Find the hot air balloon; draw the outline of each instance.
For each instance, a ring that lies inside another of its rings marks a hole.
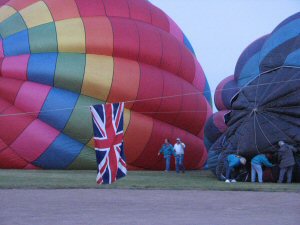
[[[233,93],[224,88],[219,95],[216,95],[219,101],[216,101],[219,110],[229,110],[223,117],[224,121],[228,128],[222,133],[218,133],[218,137],[214,139],[215,142],[211,145],[209,153],[208,166],[221,178],[224,171],[223,159],[229,154],[234,153],[242,155],[250,159],[256,155],[262,153],[270,153],[275,156],[279,148],[278,141],[282,140],[294,146],[299,149],[300,145],[300,104],[300,85],[299,81],[300,77],[300,25],[300,13],[297,13],[284,21],[275,28],[273,32],[259,39],[251,44],[242,54],[237,63],[233,81],[231,76],[227,79],[233,82],[230,87],[237,88]],[[298,164],[295,174],[295,180],[300,180],[299,165],[299,156],[295,156]],[[210,130],[208,123],[205,128]],[[208,137],[213,135],[208,132]]]
[[[186,165],[188,169],[200,169],[206,161],[207,154],[203,141],[204,125],[211,112],[211,104],[210,89],[202,69],[187,38],[171,18],[146,0],[9,0],[0,9],[0,65],[1,69],[0,86],[0,168],[36,169],[96,169],[95,153],[93,149],[91,116],[89,110],[90,105],[102,103],[125,102],[125,152],[129,169],[163,169],[163,160],[157,158],[157,153],[165,137],[174,140],[179,137],[187,144]]]

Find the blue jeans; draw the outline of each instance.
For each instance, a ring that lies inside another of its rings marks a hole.
[[[185,172],[184,161],[184,154],[179,154],[181,155],[176,155],[176,171],[178,174],[180,170],[183,172]]]
[[[226,169],[226,179],[229,180],[231,179],[231,173],[234,168],[231,166],[229,166],[229,164],[227,160],[226,160],[224,164],[224,165]]]
[[[256,180],[256,172],[258,175],[258,179],[259,183],[262,183],[263,182],[262,178],[263,174],[261,165],[257,164],[255,164],[251,163],[251,182],[255,182]]]
[[[166,162],[166,171],[170,171],[170,164],[171,158],[172,157],[168,156],[165,158]]]

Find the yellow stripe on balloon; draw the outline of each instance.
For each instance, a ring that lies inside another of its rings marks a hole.
[[[95,145],[94,147],[94,141],[93,136],[88,143],[85,145],[87,146],[93,149],[94,149]]]
[[[81,19],[79,18],[74,18],[76,19],[71,19],[59,21],[55,22],[56,26],[58,43],[58,48],[59,52],[64,52],[81,53],[85,53],[85,32],[83,23]]]
[[[53,21],[51,14],[46,4],[42,1],[38,1],[38,2],[28,7],[23,9],[19,12],[23,18],[28,28],[30,28],[43,24],[48,23]]]
[[[11,16],[16,13],[16,10],[13,8],[9,6],[5,5],[1,7],[0,8],[0,22],[4,21],[5,20]]]
[[[86,57],[86,65],[84,78],[81,93],[85,95],[99,99],[103,101],[106,101],[110,90],[113,76],[114,65],[113,58],[109,56],[93,55],[88,54]]]
[[[125,133],[129,125],[130,120],[131,116],[131,111],[125,108],[124,111],[124,133]]]

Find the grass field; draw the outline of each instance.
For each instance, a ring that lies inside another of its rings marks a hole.
[[[127,176],[124,178],[111,185],[97,185],[95,181],[96,173],[95,171],[83,171],[51,170],[0,170],[0,189],[57,189],[74,188],[87,189],[91,188],[136,189],[154,189],[195,190],[209,190],[244,191],[268,191],[273,192],[277,191],[290,192],[300,192],[300,184],[286,184],[266,183],[262,184],[242,183],[225,183],[217,180],[213,174],[209,171],[188,171],[184,174],[177,174],[173,172],[168,173],[160,171],[129,171]]]

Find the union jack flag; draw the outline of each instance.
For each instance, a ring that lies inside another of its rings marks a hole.
[[[123,143],[123,133],[124,103],[115,103],[109,104],[95,105],[90,107],[93,119],[94,139],[96,155],[98,168],[98,172],[96,180],[98,184],[110,184],[120,178],[126,176],[127,171],[126,166],[124,150]]]

